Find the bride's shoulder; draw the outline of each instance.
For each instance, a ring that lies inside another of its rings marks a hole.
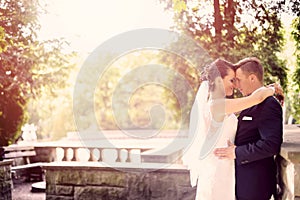
[[[225,120],[232,121],[237,121],[238,120],[236,115],[234,114],[228,114],[225,119]]]

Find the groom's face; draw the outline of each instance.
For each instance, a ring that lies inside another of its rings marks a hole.
[[[250,77],[249,79],[249,75],[244,72],[239,68],[236,71],[236,87],[243,95],[244,96],[250,95],[253,91],[252,83]]]

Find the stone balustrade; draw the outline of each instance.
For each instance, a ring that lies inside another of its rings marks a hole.
[[[89,198],[93,199],[93,195],[101,196],[106,195],[111,199],[189,199],[193,199],[195,194],[194,189],[189,186],[189,179],[188,170],[183,166],[179,164],[176,169],[166,167],[169,166],[167,162],[177,160],[173,158],[182,154],[177,143],[175,148],[170,148],[158,153],[152,152],[153,150],[146,151],[141,156],[146,155],[146,159],[142,159],[143,162],[138,165],[132,165],[135,163],[123,163],[117,162],[113,164],[113,167],[109,166],[103,166],[104,162],[88,162],[82,163],[66,162],[54,163],[46,167],[47,173],[47,184],[49,181],[49,189],[47,189],[47,199],[55,199],[57,195],[66,199],[80,199]],[[277,159],[280,173],[279,177],[281,192],[280,199],[285,200],[289,200],[300,199],[300,129],[299,125],[286,125],[284,131],[284,141],[281,150],[280,155]],[[91,170],[94,175],[96,172],[97,181],[94,180],[89,183],[90,178],[88,177]],[[156,168],[153,166],[164,166],[164,168]],[[146,163],[149,162],[161,162],[161,164],[155,163]],[[117,179],[118,183],[111,181]],[[127,184],[119,183],[123,181]],[[50,179],[52,176],[57,178]],[[122,166],[119,164],[128,164]],[[68,179],[74,182],[68,182]],[[149,169],[153,170],[150,173]],[[66,172],[70,175],[65,175]],[[162,193],[161,188],[164,188]]]
[[[131,130],[131,134],[136,136],[139,135],[141,136],[136,138],[125,134],[120,131],[104,131],[106,136],[96,135],[94,132],[83,138],[75,132],[70,133],[71,136],[58,141],[48,142],[39,142],[34,145],[37,155],[34,161],[39,162],[66,161],[96,161],[100,162],[104,161],[106,162],[109,157],[110,161],[113,157],[115,162],[172,162],[177,159],[179,159],[182,154],[182,150],[187,142],[186,132],[177,133],[177,130],[172,130],[162,131],[159,136],[148,138],[145,139],[140,130],[135,131]],[[109,151],[111,155],[104,155]],[[172,153],[172,159],[170,156]]]
[[[139,160],[140,163],[142,153],[151,149],[150,147],[144,147],[146,148],[140,147],[136,148],[124,147],[88,147],[80,145],[76,146],[63,145],[63,146],[56,143],[51,143],[51,145],[40,146],[42,145],[35,146],[35,148],[37,155],[33,160],[33,162],[42,162],[65,161],[85,161],[98,162],[107,161],[108,158],[114,162],[125,162],[129,163],[135,160]],[[103,155],[108,151],[111,153],[112,157],[108,155]],[[137,158],[138,159],[133,159],[133,157]]]
[[[37,161],[51,162],[45,165],[47,186],[46,193],[47,199],[134,199],[178,199],[182,200],[195,198],[195,189],[190,187],[188,170],[178,162],[178,156],[182,155],[181,146],[185,144],[184,137],[180,137],[176,143],[174,139],[159,139],[148,143],[130,144],[129,140],[120,139],[118,145],[109,143],[104,143],[99,140],[82,144],[78,141],[65,141],[46,143],[39,143],[34,146],[37,153]],[[284,140],[281,150],[280,155],[277,160],[279,168],[279,180],[281,191],[280,199],[285,200],[300,200],[300,125],[286,125],[284,128]],[[109,162],[103,158],[105,150],[112,150],[116,151],[115,157]],[[132,151],[139,151],[141,157],[140,162],[135,162],[131,159],[133,155],[137,155]],[[171,140],[173,140],[173,147],[170,142],[169,148],[164,148],[163,151],[155,151],[156,146],[165,146]],[[1,183],[4,181],[8,186],[10,180],[8,175],[4,176],[0,175]],[[79,159],[79,151],[84,151],[86,156],[84,161]],[[57,153],[60,149],[61,155],[59,159]],[[3,171],[9,171],[7,165]],[[5,164],[2,161],[0,166]],[[8,191],[8,200],[10,191]]]

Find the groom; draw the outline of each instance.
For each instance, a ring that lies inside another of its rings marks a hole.
[[[276,165],[274,160],[274,156],[279,153],[282,142],[283,129],[282,114],[282,108],[278,101],[273,97],[269,97],[261,103],[248,109],[242,111],[238,118],[238,126],[234,145],[230,143],[228,148],[219,148],[214,151],[215,155],[221,159],[235,159],[236,183],[236,196],[237,200],[269,200],[273,194],[276,195]],[[260,62],[257,58],[246,58],[236,64],[236,86],[243,95],[243,96],[247,96],[257,89],[263,86],[263,68]]]

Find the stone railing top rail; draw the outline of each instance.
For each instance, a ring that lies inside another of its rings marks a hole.
[[[187,137],[188,135],[188,130],[154,130],[148,129],[150,130],[103,130],[99,131],[95,130],[89,130],[78,132],[69,132],[67,133],[67,137],[64,139],[71,140],[89,140],[110,139],[143,139],[164,138],[178,138]]]
[[[178,145],[179,144],[183,145],[188,143],[188,138],[186,137],[172,137],[168,138],[151,138],[147,139],[139,138],[133,138],[129,140],[119,139],[87,139],[69,140],[64,138],[64,139],[58,141],[46,142],[39,142],[34,144],[35,147],[49,147],[56,148],[54,147],[69,148],[67,147],[74,148],[107,148],[105,149],[112,148],[122,148],[127,149],[125,148],[136,149],[154,149],[168,147],[173,147]]]
[[[69,169],[96,169],[101,168],[101,170],[110,170],[108,171],[117,170],[121,170],[128,171],[132,170],[136,172],[137,171],[153,171],[160,170],[164,171],[167,170],[167,171],[171,170],[175,172],[178,171],[178,172],[187,171],[187,167],[181,164],[156,163],[115,163],[93,162],[76,162],[66,161],[64,162],[57,162],[45,163],[42,167],[47,170],[52,169],[66,168]]]

